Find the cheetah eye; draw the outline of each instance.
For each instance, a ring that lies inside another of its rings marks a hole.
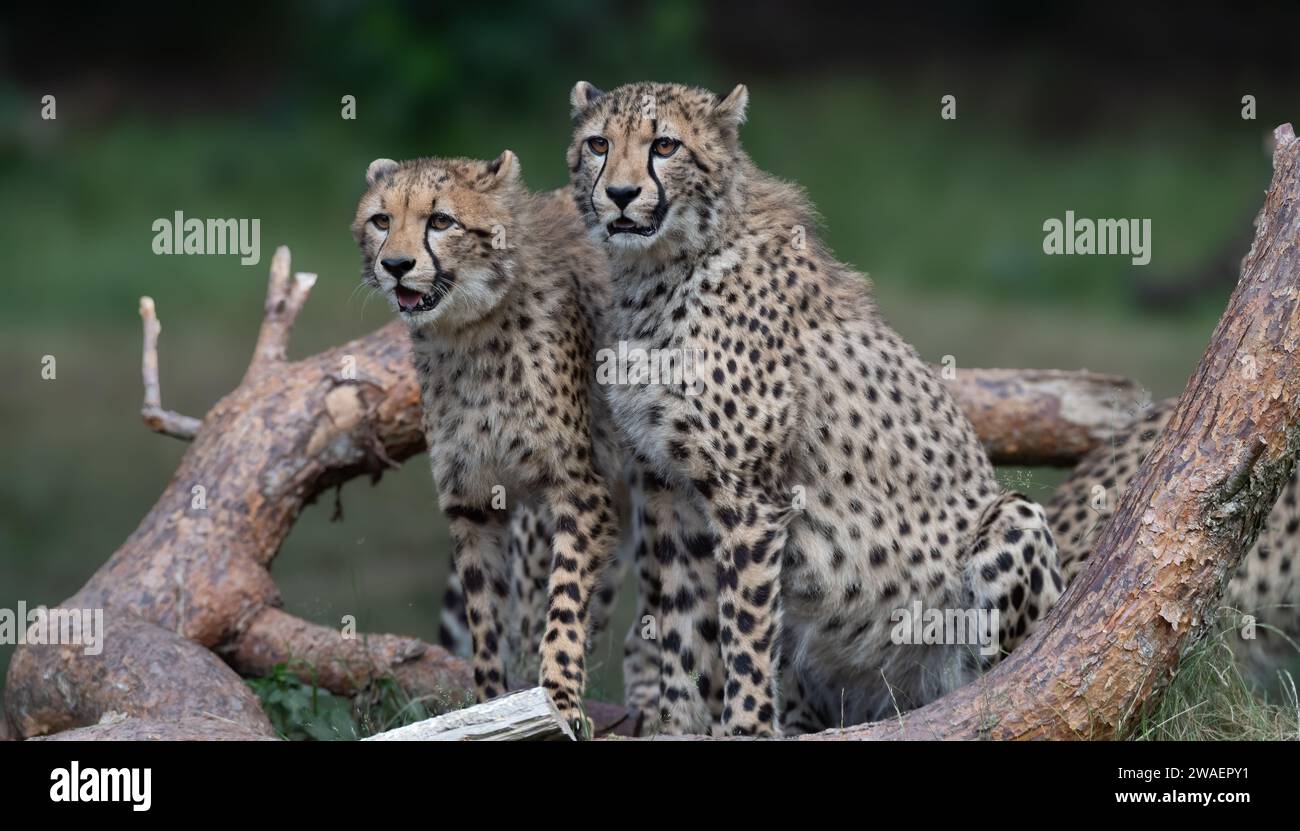
[[[681,141],[667,137],[659,137],[653,144],[654,153],[661,158],[667,158],[673,155],[681,145]]]
[[[384,231],[388,230],[390,226],[390,218],[388,215],[380,213],[375,215],[370,218],[370,222],[377,228]]]
[[[444,231],[450,228],[455,224],[455,219],[444,213],[434,213],[429,220],[429,225],[435,230]]]
[[[596,136],[588,139],[587,144],[590,150],[597,156],[603,156],[608,150],[609,145],[608,140],[602,137]]]

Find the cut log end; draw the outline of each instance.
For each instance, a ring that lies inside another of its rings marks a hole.
[[[574,734],[543,689],[535,687],[443,715],[394,729],[369,737],[367,741],[573,741]]]

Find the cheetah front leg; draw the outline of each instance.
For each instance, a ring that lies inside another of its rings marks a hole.
[[[464,595],[465,612],[472,645],[471,659],[477,700],[483,702],[507,690],[506,661],[503,649],[506,638],[501,616],[509,590],[504,552],[506,514],[474,505],[454,496],[445,495],[440,501],[449,520],[455,569]]]
[[[719,541],[715,553],[717,565],[720,638],[726,680],[721,725],[723,735],[776,736],[780,734],[778,719],[778,672],[782,642],[780,582],[781,555],[787,538],[786,526],[779,518],[779,513],[760,487],[719,488],[707,502]]]
[[[552,521],[552,566],[549,581],[546,627],[540,650],[539,684],[548,691],[557,709],[579,738],[590,738],[590,724],[581,711],[586,672],[585,660],[592,600],[617,539],[617,523],[609,490],[599,476],[592,472],[579,481],[551,489],[547,495]]]

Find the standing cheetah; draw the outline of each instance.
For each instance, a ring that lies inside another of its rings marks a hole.
[[[610,257],[614,298],[608,318],[610,338],[682,369],[659,382],[607,385],[612,415],[633,452],[644,497],[641,515],[649,556],[642,599],[658,620],[661,671],[658,701],[665,731],[766,735],[864,720],[925,702],[972,678],[979,665],[965,645],[900,645],[891,638],[893,614],[919,600],[926,609],[998,609],[1001,642],[1009,649],[1029,632],[1062,591],[1054,543],[1042,509],[1022,495],[1002,492],[972,427],[920,356],[880,318],[865,278],[836,260],[815,235],[812,211],[800,190],[757,169],[738,143],[749,95],[742,85],[725,97],[675,84],[635,83],[606,93],[580,81],[570,96],[575,132],[568,154],[573,196],[592,237]]]
[[[1300,658],[1300,579],[1300,509],[1297,505],[1299,467],[1284,487],[1254,546],[1248,551],[1225,589],[1224,602],[1230,609],[1256,617],[1255,639],[1235,638],[1232,643],[1248,675],[1265,682],[1277,666]],[[1068,583],[1081,572],[1105,523],[1113,513],[1129,483],[1163,431],[1177,403],[1173,398],[1152,407],[1136,424],[1120,432],[1110,444],[1102,445],[1085,456],[1053,495],[1047,506],[1048,518],[1060,549],[1060,571]]]
[[[601,254],[585,239],[575,213],[562,195],[534,196],[523,186],[516,157],[508,150],[493,162],[425,159],[400,163],[381,158],[371,164],[352,230],[363,255],[363,279],[389,297],[396,312],[409,324],[423,407],[422,415],[439,503],[450,524],[455,562],[473,645],[472,664],[477,696],[483,701],[508,689],[503,640],[512,566],[504,556],[510,507],[525,504],[543,516],[551,533],[545,628],[540,650],[540,681],[564,717],[582,733],[587,722],[581,713],[589,607],[618,534],[618,512],[607,484],[621,469],[605,428],[604,401],[595,391],[591,356],[609,279]]]

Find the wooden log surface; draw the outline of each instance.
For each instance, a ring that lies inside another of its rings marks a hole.
[[[28,737],[96,724],[107,714],[170,722],[193,716],[216,718],[250,732],[271,737],[276,736],[256,697],[242,678],[212,652],[197,643],[131,614],[105,609],[100,654],[87,654],[84,646],[73,644],[26,646],[14,651],[8,676],[21,682],[6,686],[6,710],[19,735]]]
[[[1109,441],[1118,431],[1129,425],[1149,399],[1149,394],[1131,379],[1089,372],[1046,369],[954,369],[947,373],[938,370],[973,425],[987,452],[996,464],[1070,466],[1092,449]]]
[[[110,718],[100,723],[31,739],[35,741],[277,741],[277,737],[253,730],[243,725],[210,716],[187,716],[172,720],[130,718],[118,719]]]
[[[367,737],[366,741],[573,741],[574,735],[544,690],[539,687],[533,687],[466,708]]]

